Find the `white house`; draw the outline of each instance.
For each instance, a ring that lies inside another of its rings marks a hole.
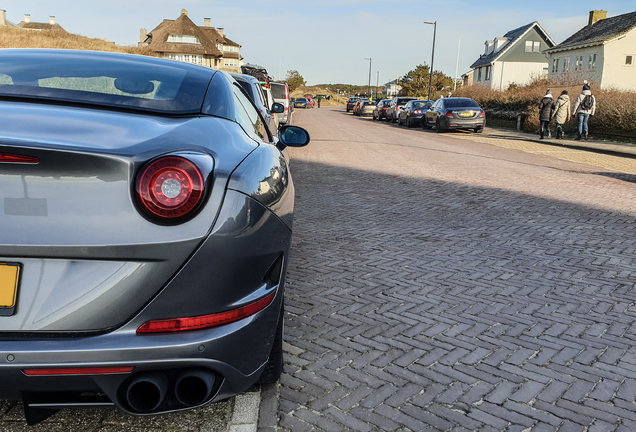
[[[485,52],[470,66],[473,71],[472,81],[473,85],[483,85],[499,90],[506,90],[511,83],[522,85],[529,83],[533,77],[548,74],[548,60],[542,52],[547,49],[554,47],[555,43],[537,21],[510,31],[503,36],[485,42]]]
[[[386,95],[393,96],[397,96],[399,92],[402,88],[403,87],[398,84],[398,80],[397,79],[389,82],[385,84],[384,85],[382,93]]]
[[[584,79],[590,80],[602,88],[615,88],[625,90],[636,90],[636,12],[629,13],[607,18],[607,11],[596,11],[590,11],[588,25],[583,28],[560,44],[547,50],[550,66],[549,77],[566,81],[573,81],[580,82]]]

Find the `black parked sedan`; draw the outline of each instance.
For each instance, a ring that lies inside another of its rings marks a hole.
[[[351,97],[347,102],[346,107],[346,111],[349,112],[353,110],[356,103],[362,98],[358,97]]]
[[[426,111],[422,126],[426,128],[435,128],[437,132],[440,132],[453,129],[472,129],[476,132],[482,132],[486,124],[486,119],[484,110],[473,100],[469,98],[444,98],[437,101]]]
[[[416,100],[412,101],[409,101],[399,113],[398,120],[399,125],[405,124],[409,128],[417,125],[421,125],[422,119],[425,111],[433,105],[433,101],[425,100]]]
[[[209,68],[153,57],[88,51],[0,49],[0,202],[3,206],[0,227],[0,399],[22,400],[28,424],[35,424],[63,408],[116,407],[130,414],[155,414],[188,409],[230,397],[257,382],[274,382],[282,371],[282,343],[285,273],[292,233],[294,190],[284,147],[305,145],[310,137],[301,127],[284,125],[275,139],[249,96],[229,74]],[[282,113],[285,107],[274,102],[272,113]]]

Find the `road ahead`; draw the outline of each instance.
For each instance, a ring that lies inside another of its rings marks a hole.
[[[568,150],[550,147],[530,153],[475,141],[492,139],[460,133],[444,135],[351,117],[341,109],[296,110],[294,122],[309,129],[313,142],[305,149],[294,149],[292,165],[297,196],[293,246],[288,270],[285,373],[280,384],[263,388],[259,429],[265,431],[278,425],[288,430],[390,430],[569,431],[636,431],[636,339],[635,272],[636,228],[635,171],[614,172],[608,166],[634,165],[630,160],[588,153],[585,164],[569,161]]]

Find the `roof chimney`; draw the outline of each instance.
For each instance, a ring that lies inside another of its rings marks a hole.
[[[141,28],[140,31],[140,41],[141,43],[145,42],[145,41],[147,37],[147,29],[143,28]]]
[[[204,18],[204,26],[206,27],[210,27],[210,25],[211,19],[209,18]]]
[[[182,9],[181,11],[181,15],[185,15],[188,16],[188,11],[186,9]]]
[[[6,11],[1,9],[0,10],[0,26],[5,26],[6,24]]]
[[[594,10],[589,12],[589,20],[588,25],[594,24],[596,22],[607,18],[607,11],[599,10]]]
[[[24,17],[24,21],[25,23],[29,23],[30,21],[30,14],[25,14]]]
[[[217,28],[217,32],[223,37],[224,37],[224,28]]]
[[[54,25],[55,23],[55,16],[51,16],[50,15],[49,20],[50,25]]]

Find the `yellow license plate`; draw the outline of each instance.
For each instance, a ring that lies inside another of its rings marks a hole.
[[[13,264],[0,263],[0,308],[13,308],[15,307],[19,276],[20,266]]]
[[[464,112],[459,115],[462,117],[469,117],[473,115],[473,113],[465,112]]]

